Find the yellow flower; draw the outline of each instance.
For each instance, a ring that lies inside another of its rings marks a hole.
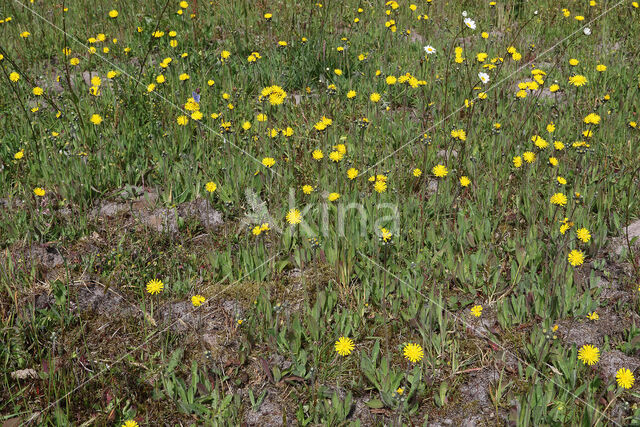
[[[261,113],[256,116],[256,119],[260,122],[265,122],[267,120],[267,116],[265,114]]]
[[[20,79],[20,75],[16,72],[11,72],[13,73],[10,73],[9,77],[12,82],[16,82]]]
[[[317,149],[313,151],[312,154],[313,159],[317,160],[321,160],[324,156],[324,155],[321,150]]]
[[[589,113],[584,119],[584,123],[589,124],[599,125],[601,119],[599,115],[594,113]]]
[[[587,314],[587,318],[590,320],[599,320],[599,316],[598,313],[594,311],[594,312],[589,313]]]
[[[301,212],[297,209],[292,209],[288,211],[286,215],[286,219],[287,223],[291,225],[295,225],[301,223],[302,217]]]
[[[33,191],[35,195],[39,197],[43,197],[45,194],[45,190],[43,188],[37,187],[33,189]]]
[[[23,158],[24,156],[24,149],[21,149],[21,150],[17,152],[14,154],[14,158],[15,160],[19,160]]]
[[[313,191],[313,187],[310,185],[304,185],[302,188],[303,193],[307,195],[311,194]]]
[[[349,91],[348,91],[347,95],[346,95],[348,99],[354,98],[356,96],[356,92],[355,90],[351,90]]]
[[[473,315],[476,317],[480,317],[482,313],[483,307],[480,305],[474,305],[471,309],[470,311],[472,315]]]
[[[395,85],[397,81],[397,78],[394,76],[391,75],[386,77],[386,83],[389,85]]]
[[[215,192],[217,188],[217,184],[213,182],[207,182],[205,186],[206,191],[210,193],[211,193]]]
[[[371,94],[370,97],[371,102],[376,103],[380,101],[381,97],[379,93],[375,92]]]
[[[414,177],[420,177],[422,175],[422,171],[418,168],[414,168],[416,169],[413,169],[412,173]]]
[[[576,230],[576,234],[578,239],[585,243],[587,243],[590,241],[591,237],[589,230],[586,228],[581,228]]]
[[[432,170],[433,175],[434,175],[439,178],[442,178],[447,176],[448,172],[447,168],[443,165],[440,164],[433,167]]]
[[[593,365],[598,362],[600,356],[598,348],[588,344],[582,346],[578,352],[578,359],[583,362],[583,364]]]
[[[512,162],[513,160],[513,163],[514,167],[519,168],[522,166],[522,158],[519,156],[514,156]]]
[[[421,361],[424,355],[423,349],[419,344],[415,343],[409,343],[404,346],[403,353],[406,359],[413,363]]]
[[[95,125],[99,125],[103,120],[101,116],[97,114],[93,114],[90,119],[91,122]]]
[[[134,420],[127,420],[120,426],[123,427],[139,427],[138,423]]]
[[[158,294],[163,290],[164,286],[163,282],[161,280],[155,279],[151,279],[147,284],[146,289],[149,294],[153,295]]]
[[[633,386],[635,379],[633,373],[629,369],[625,368],[620,368],[616,373],[616,379],[618,386],[619,386],[625,389],[629,389]]]
[[[183,115],[177,117],[177,121],[178,125],[183,126],[187,124],[188,123],[188,119],[187,116]]]
[[[550,200],[551,204],[561,206],[565,206],[567,203],[567,196],[562,193],[555,193],[551,198]]]
[[[32,93],[36,96],[41,96],[43,93],[43,89],[37,86],[32,89]]]
[[[191,299],[192,304],[194,307],[198,307],[203,303],[206,301],[205,297],[201,295],[193,295]]]
[[[460,180],[460,184],[462,187],[466,187],[470,185],[471,181],[467,176],[461,176],[459,182]]]
[[[571,76],[569,79],[569,83],[577,87],[580,87],[586,84],[588,80],[587,80],[585,76],[581,75],[574,75],[576,76]]]
[[[382,193],[386,191],[387,189],[387,185],[385,181],[380,180],[376,180],[374,186],[374,190],[379,193]]]
[[[359,170],[354,168],[350,168],[347,172],[347,175],[348,179],[352,180],[356,178],[358,176]]]
[[[116,18],[118,15],[118,11],[114,9],[110,11],[109,12],[109,17],[112,18]]]
[[[607,66],[602,64],[598,64],[596,67],[596,70],[599,72],[603,72],[607,70]]]
[[[262,159],[262,163],[265,167],[270,168],[275,164],[275,159],[274,159],[270,157],[266,157]]]
[[[528,151],[524,153],[523,154],[523,158],[527,163],[531,163],[535,161],[536,155],[535,157],[535,153]]]
[[[328,199],[328,200],[333,202],[339,198],[340,198],[340,194],[338,193],[333,192],[329,194]]]
[[[569,253],[568,258],[569,263],[574,267],[582,265],[584,262],[585,256],[583,252],[575,249]]]
[[[335,350],[339,355],[344,356],[350,355],[355,347],[353,340],[349,338],[343,336],[336,341],[334,346]]]

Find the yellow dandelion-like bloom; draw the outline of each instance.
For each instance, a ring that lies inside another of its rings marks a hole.
[[[123,427],[139,427],[138,423],[134,420],[127,420],[120,426]]]
[[[385,181],[381,180],[376,180],[374,186],[374,190],[379,193],[382,193],[386,191],[387,189],[387,185]]]
[[[627,389],[631,388],[634,384],[635,380],[633,373],[629,369],[625,368],[620,368],[616,373],[616,379],[618,386],[623,387],[621,388]]]
[[[103,120],[101,116],[97,114],[93,114],[90,119],[91,122],[95,125],[99,125]]]
[[[21,149],[21,150],[17,152],[14,154],[14,158],[15,160],[19,160],[23,158],[24,156],[24,149]]]
[[[288,224],[293,225],[300,224],[302,220],[302,216],[299,210],[297,209],[292,209],[287,212],[286,216],[286,220]]]
[[[582,346],[578,352],[578,359],[584,363],[582,364],[587,364],[591,366],[598,362],[600,357],[600,352],[598,348],[588,344]]]
[[[303,193],[307,195],[311,194],[313,191],[313,187],[310,185],[304,185],[302,188]]]
[[[474,305],[470,310],[471,314],[476,317],[480,317],[482,313],[483,307],[480,305]]]
[[[336,341],[334,346],[335,350],[339,355],[344,356],[351,354],[355,347],[353,340],[349,338],[343,336]]]
[[[40,96],[43,95],[43,89],[37,86],[32,89],[32,93],[36,96]]]
[[[11,72],[13,73],[10,73],[9,77],[12,82],[16,82],[20,79],[20,75],[16,72]]]
[[[406,359],[413,363],[421,361],[424,355],[423,349],[419,344],[415,343],[409,343],[404,346],[403,353]]]
[[[347,172],[347,175],[348,179],[352,180],[356,178],[358,176],[359,172],[359,170],[354,168],[350,168]]]
[[[147,284],[146,289],[149,294],[153,295],[158,294],[163,290],[164,286],[163,282],[161,280],[155,279],[151,279]]]
[[[523,156],[524,161],[528,163],[532,163],[534,162],[536,157],[535,154],[535,153],[528,151],[524,153],[523,152],[522,158]]]
[[[217,184],[213,182],[207,182],[205,186],[206,191],[210,193],[211,193],[215,192],[217,188]]]
[[[583,120],[585,124],[590,124],[597,125],[600,123],[601,119],[601,117],[597,114],[593,113],[589,113]]]
[[[585,243],[587,243],[590,241],[591,237],[590,233],[588,229],[583,227],[584,228],[581,228],[576,230],[576,234],[578,239]]]
[[[567,202],[567,196],[562,193],[556,193],[551,197],[550,201],[552,204],[560,206],[566,206]]]
[[[585,254],[581,251],[577,250],[573,250],[569,253],[568,258],[568,260],[571,265],[575,267],[583,264],[585,259]]]
[[[346,96],[347,96],[348,99],[351,99],[355,97],[356,96],[356,92],[355,90],[352,90],[348,91]]]
[[[252,234],[256,236],[260,235],[262,232],[261,228],[260,226],[256,226],[252,228]]]
[[[381,96],[379,93],[375,92],[370,95],[370,101],[374,103],[380,102]]]
[[[188,122],[188,117],[184,115],[180,115],[182,116],[178,116],[176,120],[177,120],[178,125],[183,126],[185,126]]]
[[[194,307],[198,307],[202,305],[205,301],[206,300],[204,296],[197,294],[199,295],[196,295],[192,296],[191,300],[192,304]]]
[[[461,187],[467,187],[470,185],[471,181],[467,176],[463,176],[459,179]]]
[[[109,14],[109,17],[113,19],[113,18],[117,18],[118,14],[118,11],[114,9],[112,9],[111,11],[110,9],[108,16]]]
[[[432,170],[433,175],[434,175],[439,178],[442,178],[447,176],[448,172],[447,168],[443,165],[440,164],[433,167]]]
[[[270,168],[275,164],[275,159],[274,159],[270,157],[266,157],[262,159],[262,163],[265,167]]]
[[[412,173],[414,177],[420,177],[422,175],[422,171],[418,168],[414,168],[416,169],[413,169]]]
[[[321,160],[324,156],[324,155],[321,150],[317,149],[313,151],[312,154],[313,159],[317,160]]]
[[[35,195],[39,197],[43,197],[45,194],[45,190],[43,188],[37,187],[33,189],[33,191]]]
[[[599,320],[599,316],[598,313],[594,311],[594,312],[589,313],[587,314],[587,318],[590,320]]]
[[[513,164],[515,168],[520,168],[522,165],[522,157],[518,156],[514,156],[512,160]]]
[[[587,80],[585,76],[581,75],[574,75],[576,76],[571,76],[569,79],[569,83],[577,87],[581,87],[587,83]]]
[[[342,153],[339,151],[332,151],[329,155],[329,159],[334,162],[338,162],[343,159],[344,155],[344,153]]]
[[[328,200],[333,202],[334,201],[340,198],[340,194],[338,193],[333,192],[328,195]]]

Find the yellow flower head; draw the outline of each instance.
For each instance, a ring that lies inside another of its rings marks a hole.
[[[620,368],[616,373],[616,379],[618,386],[623,387],[621,388],[627,389],[631,388],[634,384],[635,380],[633,373],[629,369],[625,368]]]
[[[163,290],[164,286],[163,282],[161,280],[155,279],[151,279],[147,284],[146,289],[149,294],[153,295],[158,294]]]
[[[33,191],[35,195],[39,197],[43,197],[45,194],[45,190],[43,188],[37,187],[33,189]]]
[[[443,165],[440,164],[433,167],[432,170],[433,175],[434,175],[439,178],[442,178],[447,176],[448,172],[447,168]]]
[[[211,193],[215,192],[217,188],[217,184],[213,182],[207,182],[205,186],[206,191],[210,193]]]
[[[424,355],[423,349],[419,344],[415,343],[409,343],[404,346],[403,353],[406,359],[413,363],[421,361]]]
[[[569,263],[574,267],[579,266],[583,264],[585,259],[585,255],[582,251],[573,249],[570,253],[569,252],[568,259]]]
[[[194,307],[198,307],[204,303],[205,301],[205,297],[201,295],[193,295],[191,299],[192,304]]]
[[[286,220],[288,224],[293,225],[300,224],[302,220],[302,216],[299,210],[297,209],[292,209],[287,212],[286,216]]]
[[[598,348],[588,344],[582,346],[578,352],[578,359],[584,363],[582,364],[587,364],[591,366],[598,362],[600,357],[600,352]]]
[[[339,355],[344,356],[350,355],[355,347],[353,340],[349,338],[343,336],[336,341],[334,346],[335,350]]]
[[[470,311],[472,315],[473,315],[476,317],[480,317],[482,313],[483,307],[480,305],[474,305],[471,309]]]

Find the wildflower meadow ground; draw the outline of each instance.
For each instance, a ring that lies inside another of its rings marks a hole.
[[[3,426],[318,425],[640,425],[640,397],[635,380],[640,363],[640,8],[633,0],[500,1],[402,0],[392,1],[89,1],[2,0],[0,10],[0,418]]]

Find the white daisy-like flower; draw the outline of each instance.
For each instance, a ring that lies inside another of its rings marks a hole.
[[[589,27],[585,27],[583,31],[586,36],[587,34],[587,36],[591,34],[591,29]]]
[[[424,46],[424,49],[425,53],[430,55],[436,53],[436,49],[430,45],[426,45],[428,46]]]
[[[464,21],[465,25],[471,29],[474,30],[476,29],[476,25],[475,21],[468,17],[464,19]]]
[[[489,82],[490,80],[490,78],[488,74],[483,72],[479,72],[481,73],[478,73],[478,76],[482,82],[483,83],[485,84]]]

